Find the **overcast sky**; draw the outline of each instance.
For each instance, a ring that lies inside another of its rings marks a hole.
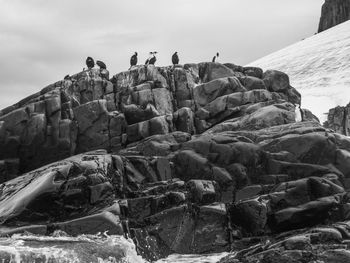
[[[63,78],[67,74],[75,74],[83,69],[87,55],[104,61],[112,74],[128,69],[130,57],[136,50],[139,54],[139,62],[144,63],[150,51],[159,51],[157,65],[170,65],[173,52],[178,51],[181,63],[209,61],[217,51],[220,52],[220,62],[229,62],[244,65],[261,57],[314,34],[317,30],[323,0],[145,0],[0,0],[0,93],[0,108],[8,106],[52,83]]]

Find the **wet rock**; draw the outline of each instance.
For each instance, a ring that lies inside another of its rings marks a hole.
[[[110,235],[123,235],[123,229],[120,221],[118,217],[109,212],[105,212],[89,216],[88,216],[73,220],[60,223],[56,223],[49,226],[50,231],[59,229],[63,231],[70,235],[75,236],[83,234],[89,234],[94,235],[94,234],[106,232]]]
[[[208,204],[219,201],[219,193],[220,195],[219,187],[215,181],[201,180],[191,180],[186,183],[186,184],[189,189],[191,196],[190,200],[195,203],[198,204]]]
[[[228,248],[229,244],[229,235],[227,225],[227,221],[226,208],[223,203],[215,203],[210,205],[202,206],[200,208],[198,216],[196,219],[196,225],[193,238],[193,244],[192,253],[203,253],[220,252],[224,251]]]

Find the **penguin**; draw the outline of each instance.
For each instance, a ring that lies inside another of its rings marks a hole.
[[[174,66],[177,64],[179,64],[179,58],[177,52],[175,52],[172,56],[172,62]]]
[[[105,63],[101,61],[97,60],[96,63],[100,68],[101,69],[106,69],[107,68]]]
[[[295,109],[295,122],[301,122],[303,120],[302,116],[302,112],[299,104],[295,104],[297,105],[294,105]]]
[[[86,62],[86,64],[88,68],[89,69],[93,68],[95,66],[95,62],[94,62],[93,58],[89,57],[87,57]]]
[[[219,54],[218,51],[214,57],[213,56],[212,62],[216,62],[216,58],[220,57],[219,56]]]

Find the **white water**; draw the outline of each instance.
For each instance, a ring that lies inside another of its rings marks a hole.
[[[45,236],[23,235],[16,234],[9,238],[0,238],[0,262],[23,263],[29,262],[46,263],[78,263],[82,262],[86,263],[90,262],[107,263],[144,263],[147,262],[137,255],[134,243],[130,239],[126,239],[121,236],[84,235],[76,237],[62,236],[55,236],[51,237]]]
[[[173,254],[164,259],[159,259],[161,260],[156,261],[156,263],[212,263],[217,262],[222,258],[228,254],[229,253],[223,252],[225,253],[220,253],[204,255],[194,255],[196,254],[191,255],[187,255]]]
[[[339,105],[343,106],[349,103],[350,99],[350,20],[337,26],[310,37],[251,63],[248,65],[261,67],[265,70],[270,69],[274,69],[282,71],[288,74],[290,78],[291,85],[297,89],[302,95],[302,107],[310,110],[322,121],[326,121],[326,114],[329,109]]]
[[[0,263],[4,262],[15,263],[29,263],[34,262],[39,263],[87,263],[91,262],[104,263],[150,263],[137,254],[135,245],[131,239],[126,239],[122,236],[109,236],[105,234],[93,235],[83,235],[76,237],[67,236],[64,232],[60,232],[53,236],[42,236],[19,234],[15,234],[10,238],[0,238]],[[187,255],[173,254],[164,259],[160,259],[154,263],[212,263],[217,262],[229,253],[216,253],[218,254],[198,255]]]

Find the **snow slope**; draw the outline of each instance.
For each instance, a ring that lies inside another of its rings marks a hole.
[[[339,105],[343,106],[350,102],[350,20],[337,26],[322,32],[255,61],[250,63],[249,65],[261,67],[265,70],[270,69],[276,69],[287,73],[290,77],[291,85],[297,89],[302,95],[302,107],[309,109],[323,121],[326,120],[326,114],[329,109]]]

